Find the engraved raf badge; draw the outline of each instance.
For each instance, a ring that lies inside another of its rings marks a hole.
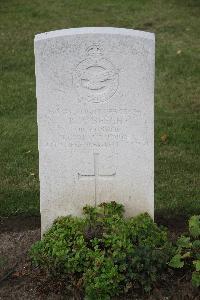
[[[95,103],[101,103],[106,101],[110,99],[114,95],[117,90],[118,84],[118,73],[116,69],[111,62],[103,57],[101,49],[98,45],[91,45],[87,50],[87,58],[79,63],[76,68],[73,75],[73,83],[78,93],[80,101]]]

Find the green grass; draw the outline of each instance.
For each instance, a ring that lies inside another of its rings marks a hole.
[[[200,33],[200,0],[98,0],[39,0],[0,0],[0,17],[1,21],[0,42],[1,71],[0,98],[0,215],[21,214],[39,214],[39,192],[38,169],[37,134],[35,87],[33,41],[35,33],[64,28],[90,26],[107,26],[124,27],[156,32],[156,78],[155,101],[155,202],[156,212],[169,216],[176,215],[189,215],[200,212],[200,160],[198,156],[200,152],[200,87],[199,83],[200,73],[200,45],[199,41]],[[169,135],[166,143],[162,142],[160,137],[165,134]]]

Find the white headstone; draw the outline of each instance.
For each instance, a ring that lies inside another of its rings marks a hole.
[[[154,207],[154,57],[155,42],[154,34],[135,30],[112,28],[79,28],[54,31],[35,35],[36,84],[38,107],[39,161],[40,193],[42,228],[42,233],[48,228],[56,217],[70,214],[79,216],[82,212],[82,207],[87,204],[94,205],[102,202],[115,201],[125,205],[127,217],[143,212],[149,212],[153,217]]]

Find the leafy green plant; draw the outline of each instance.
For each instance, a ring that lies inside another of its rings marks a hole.
[[[30,253],[33,263],[37,266],[45,270],[57,279],[66,275],[66,278],[75,277],[77,286],[85,290],[86,299],[107,299],[122,292],[127,292],[130,288],[139,287],[148,292],[160,274],[166,267],[169,260],[172,254],[172,248],[167,236],[167,232],[156,225],[148,214],[143,214],[129,219],[123,217],[124,207],[116,202],[103,203],[96,207],[87,206],[82,209],[85,216],[81,218],[69,216],[60,218],[56,220],[50,230],[44,235],[43,239],[35,244],[32,248]]]
[[[193,271],[192,274],[192,283],[195,287],[199,287],[200,285],[200,216],[192,216],[189,221],[189,230],[190,236],[187,236],[181,235],[178,239],[176,243],[176,252],[174,256],[170,259],[169,266],[170,266],[174,268],[186,268]]]

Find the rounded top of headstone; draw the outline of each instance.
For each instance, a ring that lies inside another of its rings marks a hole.
[[[58,37],[74,35],[93,34],[102,34],[121,35],[130,36],[148,39],[152,40],[156,39],[154,33],[130,29],[121,28],[107,27],[83,27],[81,28],[74,28],[57,30],[38,34],[35,37],[35,42],[42,40],[54,38]]]

